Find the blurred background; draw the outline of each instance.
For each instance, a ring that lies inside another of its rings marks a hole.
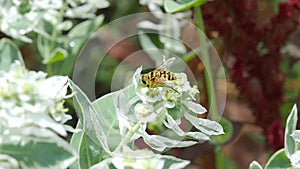
[[[215,79],[215,92],[217,96],[226,94],[226,101],[223,115],[226,119],[225,126],[226,135],[221,142],[214,142],[201,144],[187,148],[173,149],[168,152],[178,157],[192,161],[191,168],[208,169],[235,169],[247,169],[251,161],[256,160],[264,165],[271,154],[277,150],[283,147],[285,121],[295,103],[299,103],[300,91],[300,2],[296,0],[216,0],[207,2],[200,6],[202,13],[206,36],[207,36],[218,54],[225,69],[226,75]],[[108,51],[102,61],[96,76],[96,96],[99,97],[110,92],[112,79],[118,66],[129,55],[143,48],[136,36],[128,40],[123,40]],[[111,0],[109,8],[97,10],[97,15],[104,14],[105,18],[102,26],[124,16],[136,13],[152,11],[147,5],[142,5],[138,0],[129,0],[115,1]],[[187,64],[196,78],[201,95],[201,102],[205,107],[209,107],[204,76],[204,66],[200,59],[195,57],[188,60]],[[37,51],[33,44],[19,42],[27,67],[34,70],[47,69],[41,64],[41,59],[36,55]],[[111,34],[103,32],[101,42],[115,38]],[[157,47],[161,46],[157,35],[149,36]],[[69,104],[74,119],[68,123],[75,126],[77,122],[76,114]],[[193,9],[188,9],[191,15],[187,19],[196,24],[194,20],[195,13]],[[190,32],[181,31],[181,37],[190,36]],[[2,33],[0,37],[8,37]],[[214,75],[218,76],[218,72],[214,71]],[[93,51],[96,56],[98,51]],[[222,85],[225,81],[227,86]],[[141,64],[137,62],[133,65]]]

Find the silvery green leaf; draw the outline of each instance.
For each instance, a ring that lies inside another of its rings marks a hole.
[[[285,149],[281,149],[279,150],[272,155],[267,162],[266,167],[265,165],[265,169],[292,169],[290,159],[286,156],[285,151]]]
[[[68,54],[66,50],[62,48],[58,47],[54,49],[49,55],[45,56],[42,62],[44,64],[50,64],[55,62],[60,61],[66,58]]]
[[[163,6],[163,0],[139,0],[139,3],[142,5],[147,5],[149,3],[153,3],[161,6],[162,4]]]
[[[8,155],[4,154],[0,154],[0,165],[2,168],[9,169],[13,169],[18,168],[18,164],[19,165],[17,160]]]
[[[165,161],[164,166],[163,168],[166,169],[181,169],[186,167],[190,162],[190,161],[179,159],[175,157],[172,156],[162,155],[163,156],[159,157]]]
[[[290,158],[291,164],[295,167],[296,167],[300,168],[300,151],[299,150],[297,151],[293,154],[292,154]]]
[[[87,18],[91,18],[95,17],[95,13],[94,15],[93,10],[94,10],[90,5],[87,4],[83,5],[72,8],[67,9],[65,15],[67,16],[65,17],[76,18],[83,18],[81,19]]]
[[[181,102],[191,111],[197,114],[202,114],[206,112],[207,111],[204,107],[197,103],[190,101],[185,101],[185,100]]]
[[[37,39],[37,48],[39,52],[40,53],[41,53],[42,58],[46,58],[50,56],[47,55],[50,55],[51,51],[50,52],[51,40],[47,38],[46,38],[40,34],[38,34]]]
[[[4,69],[5,70],[7,71],[12,63],[16,60],[20,61],[21,64],[24,65],[24,62],[21,53],[16,45],[10,40],[6,38],[2,38],[0,41],[0,70]]]
[[[297,148],[297,144],[296,142],[291,135],[295,131],[297,123],[297,108],[296,104],[295,104],[289,116],[288,115],[285,131],[285,140],[284,144],[285,152],[287,156],[287,157],[291,157],[292,154],[296,152]]]
[[[189,11],[179,12],[174,14],[174,16],[178,19],[190,18],[192,14],[192,11],[188,10]]]
[[[156,18],[160,18],[159,19],[163,17],[164,14],[161,9],[160,6],[154,3],[148,3],[148,7],[152,15],[153,14]]]
[[[169,49],[167,50],[171,51],[175,53],[184,54],[186,53],[186,48],[183,43],[182,43],[180,39],[176,39],[172,37],[168,37],[163,35],[160,35],[160,40],[164,45],[165,49]]]
[[[159,57],[157,56],[161,56],[162,54],[161,49],[158,48],[151,40],[146,34],[141,31],[139,33],[139,40],[142,47],[144,51],[144,53],[145,51],[155,63],[156,66],[162,64],[162,60],[157,58]]]
[[[249,169],[263,169],[257,161],[253,161],[254,162],[251,162],[250,166],[249,164]]]
[[[80,88],[70,80],[69,81],[70,87],[75,94],[74,95],[74,104],[78,114],[80,121],[82,124],[84,130],[89,137],[97,144],[101,147],[107,152],[110,152],[109,147],[107,141],[107,136],[104,132],[103,124],[101,124],[99,116],[86,95],[82,92]]]
[[[79,122],[78,121],[76,128],[76,130],[80,130],[79,132],[73,133],[73,134],[70,141],[70,146],[73,147],[73,148],[76,152],[76,154],[79,154],[81,143],[81,141],[83,137],[84,132],[83,132],[81,123]],[[79,167],[79,158],[77,158],[75,162],[70,166],[70,169],[78,169]]]
[[[172,117],[173,116],[171,116],[167,113],[166,112],[167,121],[165,121],[163,122],[166,127],[173,130],[174,132],[180,136],[183,136],[181,137],[185,136],[185,132],[181,129],[177,123]]]
[[[91,18],[95,17],[95,15],[94,13],[98,10],[96,9],[106,8],[110,5],[108,1],[106,0],[90,0],[85,3],[81,4],[80,6],[78,5],[74,5],[74,3],[71,4],[73,4],[73,8],[68,8],[65,15],[68,17],[73,18]]]
[[[52,131],[33,127],[26,127],[28,128],[16,129],[11,129],[6,131],[5,134],[0,136],[0,153],[5,154],[17,160],[18,162],[18,168],[29,168],[27,169],[42,168],[48,169],[53,168],[59,168],[61,169],[66,168],[72,164],[75,160],[76,156],[74,151],[66,141],[59,137],[54,133]]]
[[[164,42],[163,38],[168,38],[172,37],[175,38],[179,38],[181,33],[181,28],[178,19],[172,15],[164,15],[164,16],[161,21],[161,24],[164,25],[164,29],[161,30],[160,33],[166,36],[160,36],[161,43],[162,42]]]
[[[199,118],[195,116],[188,114],[190,113],[185,113],[184,116],[192,125],[205,134],[209,136],[211,135],[215,135],[224,134],[224,132],[222,126],[218,123],[214,121],[208,120],[210,119],[205,119]]]
[[[119,119],[119,125],[123,125],[128,126],[131,124],[125,124],[126,123],[120,124],[121,120],[123,122],[128,121],[127,123],[130,121],[135,121],[137,120],[134,113],[135,113],[134,106],[135,105],[140,101],[139,97],[136,96],[133,85],[130,85],[130,86],[116,92],[114,92],[113,96],[113,100],[117,115]],[[122,130],[124,128],[120,128],[121,132],[122,133],[123,133]],[[124,120],[120,119],[123,118]],[[133,82],[136,83],[138,82]]]
[[[145,20],[146,21],[142,21],[137,24],[137,27],[142,29],[157,30],[157,31],[160,30],[164,29],[164,26],[159,24],[156,24],[152,22]]]
[[[191,137],[195,139],[199,142],[202,142],[210,140],[210,138],[206,135],[200,132],[187,132],[186,135],[187,136]]]
[[[64,129],[68,132],[73,133],[77,133],[82,131],[82,129],[73,128],[72,126],[68,125],[63,125]]]
[[[166,112],[167,121],[165,121],[163,122],[166,127],[172,130],[178,135],[182,137],[187,137],[185,136],[191,137],[195,139],[197,139],[197,141],[205,141],[209,140],[209,137],[206,135],[200,132],[185,132],[180,128],[175,120],[167,113]]]
[[[58,30],[65,31],[70,30],[72,28],[73,24],[71,21],[67,20],[65,21],[64,21],[58,24],[57,27]]]
[[[291,135],[291,136],[295,141],[299,143],[300,141],[300,130],[295,130]]]
[[[86,42],[93,32],[94,32],[99,28],[102,23],[104,19],[104,15],[100,15],[95,18],[82,22],[72,28],[68,33],[67,37],[65,39],[64,37],[64,42],[68,47],[68,57],[60,62],[55,63],[54,65],[54,69],[58,72],[55,74],[66,75],[70,74],[74,67],[69,65],[74,65],[78,55],[82,49]]]
[[[108,0],[88,0],[88,3],[93,6],[97,7],[98,9],[105,8],[109,7],[110,4]]]
[[[121,135],[124,131],[126,129],[122,128],[122,133],[120,127],[126,127],[126,124],[122,125],[120,125],[119,117],[124,118],[126,117],[122,116],[118,116],[122,113],[117,111],[122,111],[122,107],[118,107],[119,105],[117,105],[123,101],[119,102],[120,96],[126,100],[130,99],[135,96],[135,91],[133,85],[131,85],[123,89],[106,95],[94,101],[93,104],[94,108],[98,111],[102,124],[102,128],[107,137],[107,141],[111,150],[116,148],[122,139],[122,135]],[[128,104],[128,102],[124,103],[122,104]]]
[[[57,133],[62,136],[67,136],[67,133],[65,129],[63,124],[58,123],[51,118],[50,119],[49,115],[40,113],[41,114],[35,114],[28,118],[31,118],[33,123],[41,127],[45,128],[49,128],[56,132]]]
[[[97,164],[93,165],[90,169],[110,169],[111,163],[111,158],[107,158],[109,159],[106,159],[102,161]]]
[[[133,84],[135,88],[137,88],[139,83],[139,80],[141,76],[142,66],[141,66],[138,68],[137,69],[134,74],[133,77]]]
[[[96,144],[85,134],[84,134],[82,138],[80,143],[79,156],[79,164],[80,168],[84,169],[85,168],[89,168],[93,165],[98,163],[98,162],[103,160],[110,155],[108,155],[103,149]]]
[[[140,133],[144,140],[146,144],[147,144],[152,148],[158,151],[163,151],[167,149],[167,148],[182,147],[187,147],[198,143],[194,141],[188,141],[176,140],[161,136],[157,135],[150,135],[143,130],[140,130]]]

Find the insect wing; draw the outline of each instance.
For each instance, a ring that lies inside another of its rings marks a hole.
[[[158,67],[158,69],[163,69],[168,67],[174,63],[176,59],[177,58],[174,57],[167,59],[163,64]]]

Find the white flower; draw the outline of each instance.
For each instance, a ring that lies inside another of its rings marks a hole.
[[[146,150],[135,150],[137,151],[130,150],[128,147],[127,151],[112,157],[112,164],[118,169],[123,169],[127,167],[131,167],[135,169],[140,169],[151,168],[162,169],[164,165],[164,160],[162,160],[156,157],[155,159],[156,153],[155,155],[152,151]]]
[[[160,109],[154,110],[154,107],[150,104],[137,103],[139,104],[135,105],[134,110],[134,114],[136,118],[137,118],[139,122],[140,121],[145,123],[146,122],[151,122],[155,120],[160,114]],[[159,110],[158,112],[156,111]]]
[[[65,3],[61,0],[29,0],[25,1],[21,0],[15,0],[11,1],[0,1],[0,28],[2,32],[15,38],[27,42],[32,42],[32,40],[24,35],[33,31],[39,33],[46,34],[45,28],[39,25],[44,25],[44,21],[48,22],[57,29],[63,29],[63,27],[59,26],[61,18],[65,16],[75,18],[89,18],[94,17],[97,9],[101,8],[105,8],[109,6],[109,2],[106,0],[79,0],[81,1],[69,0]],[[61,13],[61,10],[66,8],[64,13]],[[68,27],[71,28],[71,26]]]
[[[67,133],[63,124],[72,117],[66,114],[67,109],[63,107],[64,100],[66,97],[68,84],[67,81],[67,77],[57,76],[46,78],[47,74],[40,72],[29,71],[23,66],[19,62],[15,62],[10,68],[9,72],[0,71],[0,121],[0,126],[6,128],[22,128],[26,126],[34,125],[43,128],[48,128],[53,130],[59,134],[65,136]]]
[[[292,166],[300,168],[300,151],[299,150],[297,151],[293,154],[292,154],[290,158],[290,163],[291,161]]]

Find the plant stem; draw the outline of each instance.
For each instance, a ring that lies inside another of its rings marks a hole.
[[[191,60],[195,57],[201,52],[201,48],[199,47],[195,49],[194,49],[191,51],[187,53],[183,56],[183,61],[186,62],[190,61]]]
[[[117,148],[116,147],[115,151],[120,151],[121,148],[128,143],[132,136],[139,130],[141,126],[141,122],[138,122],[135,126],[130,129],[129,130],[125,136],[121,141]]]
[[[54,74],[53,69],[53,68],[52,64],[49,64],[48,62],[47,67],[47,72],[49,76],[52,76]]]
[[[59,32],[60,33],[53,25],[51,36],[50,50],[50,54],[52,53],[56,46],[55,47],[57,40]],[[63,21],[64,14],[67,7],[67,2],[64,0],[63,1],[63,5],[59,12],[57,23],[62,23]],[[47,64],[47,72],[49,76],[50,74],[50,76],[54,74],[53,67],[53,65],[48,63]]]
[[[221,153],[222,149],[220,145],[215,145],[215,155],[216,161],[215,165],[216,163],[216,168],[219,169],[224,169],[225,165],[224,167],[224,156],[222,152]]]
[[[202,35],[205,31],[205,29],[202,14],[200,6],[196,6],[194,7],[195,17],[196,24],[199,30],[200,48],[201,53],[203,56],[203,60],[205,68],[204,71],[204,76],[207,93],[208,98],[208,102],[210,107],[209,113],[209,117],[213,120],[219,120],[219,116],[218,111],[217,102],[215,94],[215,90],[213,74],[211,65],[206,36]]]

